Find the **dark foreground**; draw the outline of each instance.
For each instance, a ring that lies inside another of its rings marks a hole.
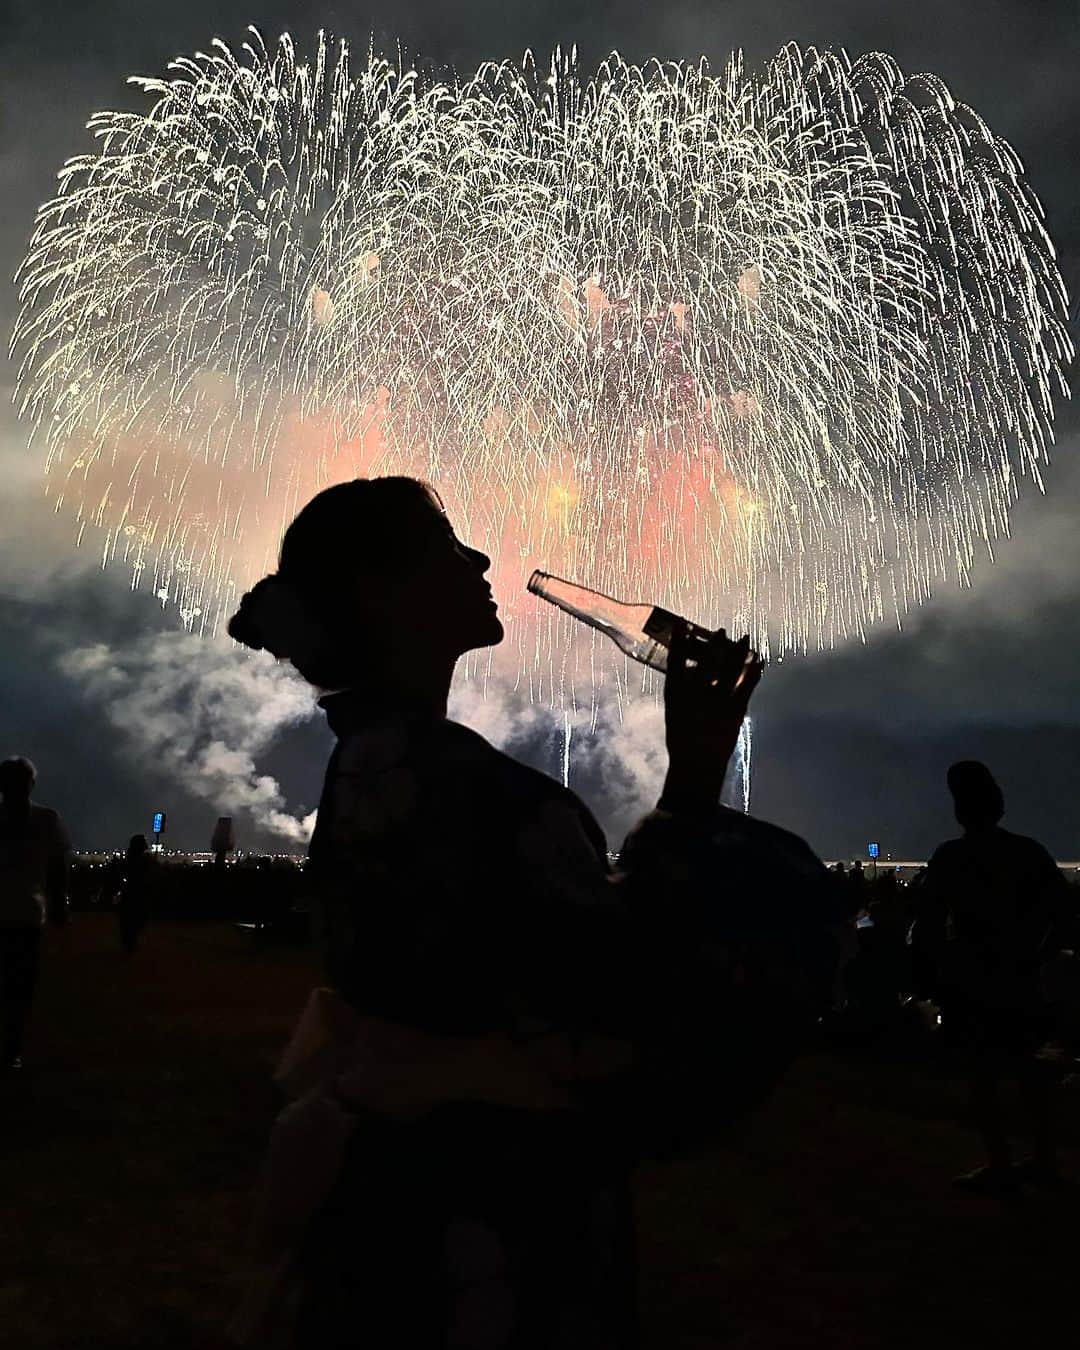
[[[314,978],[309,956],[286,948],[259,949],[250,933],[224,925],[158,925],[133,961],[121,955],[109,917],[79,915],[70,929],[48,933],[45,973],[24,1076],[0,1082],[0,1346],[36,1347],[217,1347],[236,1298],[251,1187],[276,1101],[269,1079],[276,1053]],[[964,1094],[951,1069],[857,1055],[822,1054],[800,1066],[739,1140],[702,1158],[642,1169],[639,1186],[644,1324],[648,1350],[814,1347],[1011,1347],[1074,1335],[1080,1232],[1080,1197],[1030,1198],[1012,1208],[952,1192],[947,1179],[976,1160],[963,1123]],[[1077,1176],[1078,1106],[1066,1097],[1069,1170]]]

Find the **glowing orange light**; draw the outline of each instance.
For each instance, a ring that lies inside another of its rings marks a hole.
[[[737,419],[745,420],[761,412],[761,404],[754,394],[746,390],[736,390],[728,395],[728,400],[732,413]]]
[[[309,300],[310,311],[313,320],[317,326],[323,327],[330,322],[333,317],[335,308],[333,300],[329,292],[318,287],[313,287],[310,293]]]
[[[574,483],[557,483],[550,488],[547,498],[547,511],[549,516],[559,522],[564,529],[569,529],[570,518],[579,500],[579,493]]]
[[[740,273],[737,282],[737,288],[740,295],[749,303],[754,303],[759,299],[762,283],[762,274],[756,264],[751,264]]]
[[[611,303],[607,294],[600,285],[600,275],[589,276],[583,284],[582,289],[586,305],[588,323],[591,328],[599,323],[605,311],[611,309]]]

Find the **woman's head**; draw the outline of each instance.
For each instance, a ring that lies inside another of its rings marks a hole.
[[[353,480],[322,491],[300,511],[283,536],[278,570],[247,593],[229,624],[229,634],[244,645],[289,658],[305,678],[324,689],[347,687],[372,670],[393,671],[449,663],[469,649],[497,644],[504,634],[484,575],[491,562],[485,555],[458,542],[435,491],[417,480],[401,477]]]

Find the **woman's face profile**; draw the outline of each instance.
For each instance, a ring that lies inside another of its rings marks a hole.
[[[402,581],[403,595],[399,593],[398,606],[410,610],[416,621],[416,630],[432,642],[441,654],[455,657],[475,648],[497,645],[503,639],[504,633],[490,585],[484,577],[491,564],[487,555],[459,541],[449,518],[433,499],[429,509],[423,510],[417,528],[416,565]]]

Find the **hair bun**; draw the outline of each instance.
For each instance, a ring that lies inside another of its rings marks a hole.
[[[276,573],[264,578],[242,597],[239,609],[230,619],[227,631],[234,640],[254,650],[266,650],[279,659],[292,657],[310,635],[310,627],[299,591],[287,580]]]

